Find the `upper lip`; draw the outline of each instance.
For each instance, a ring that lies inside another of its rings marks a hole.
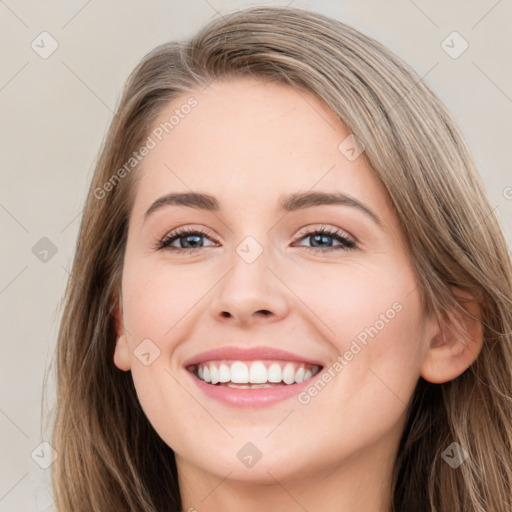
[[[225,346],[199,353],[184,362],[182,366],[190,366],[209,361],[226,359],[233,360],[281,360],[293,362],[305,362],[314,365],[323,366],[323,364],[317,360],[306,357],[287,351],[281,349],[277,349],[269,346],[259,346],[250,348],[233,346]]]

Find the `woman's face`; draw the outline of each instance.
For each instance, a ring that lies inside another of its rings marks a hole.
[[[179,470],[249,481],[272,481],[317,475],[366,460],[375,466],[378,460],[389,460],[398,444],[404,424],[406,406],[420,375],[421,362],[435,333],[433,324],[423,317],[416,280],[398,223],[382,187],[336,117],[313,96],[284,85],[239,79],[214,82],[210,87],[176,99],[160,114],[151,137],[156,142],[135,172],[141,172],[130,220],[122,280],[122,312],[124,329],[117,342],[114,360],[118,368],[131,371],[140,402],[156,432],[176,453]],[[205,382],[193,373],[199,369],[203,378],[237,381],[239,387]],[[206,194],[210,201],[181,196],[186,205],[168,194]],[[239,389],[247,375],[260,386],[253,389]],[[174,237],[178,228],[204,232]],[[338,195],[339,201],[328,201],[320,194]]]

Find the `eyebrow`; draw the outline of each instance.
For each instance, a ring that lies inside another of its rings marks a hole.
[[[360,201],[343,193],[319,192],[300,192],[281,197],[279,205],[280,209],[289,212],[325,205],[339,205],[352,207],[357,209],[369,216],[379,227],[382,227],[382,221],[375,213]],[[173,205],[189,207],[197,209],[216,212],[220,210],[220,205],[218,200],[214,197],[207,194],[195,192],[184,192],[180,193],[171,193],[161,197],[154,201],[145,214],[145,220],[152,213],[165,206]]]

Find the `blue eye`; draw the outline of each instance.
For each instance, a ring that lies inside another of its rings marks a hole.
[[[200,229],[180,228],[179,229],[167,235],[161,240],[158,243],[156,248],[159,249],[169,248],[171,250],[193,252],[198,250],[199,240],[203,237],[208,237],[208,233]],[[176,240],[180,241],[181,246],[183,239],[185,245],[190,245],[190,247],[175,247],[170,245]]]
[[[348,250],[357,248],[355,241],[350,238],[343,232],[337,229],[323,227],[319,230],[301,232],[302,238],[307,239],[307,238],[311,239],[311,243],[320,245],[305,246],[306,249],[315,251],[328,252],[335,250]],[[339,245],[333,246],[329,239],[334,239],[341,243]],[[322,248],[322,244],[326,244],[328,248]]]
[[[355,242],[340,230],[323,227],[319,229],[311,231],[302,231],[299,240],[304,239],[311,239],[312,246],[300,246],[305,249],[316,252],[329,252],[335,250],[346,250],[358,248]],[[167,248],[172,251],[192,253],[197,251],[204,247],[200,240],[205,237],[210,239],[208,233],[200,229],[184,228],[179,229],[167,235],[155,245],[155,249],[159,250]],[[179,240],[180,247],[170,245]],[[338,241],[340,245],[334,245],[330,239]]]

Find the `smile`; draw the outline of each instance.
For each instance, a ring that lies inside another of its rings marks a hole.
[[[205,361],[187,368],[199,379],[206,383],[240,389],[255,389],[297,384],[310,379],[320,371],[321,366],[303,362],[275,360],[257,360],[253,361],[231,360]]]

